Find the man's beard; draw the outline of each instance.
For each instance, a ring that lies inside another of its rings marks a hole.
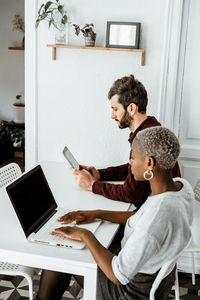
[[[131,122],[133,119],[132,119],[127,111],[126,110],[123,116],[120,121],[118,120],[120,124],[118,125],[120,129],[122,129],[126,128],[130,126]]]

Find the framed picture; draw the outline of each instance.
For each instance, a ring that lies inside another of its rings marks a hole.
[[[142,23],[130,22],[115,22],[109,21],[107,22],[106,41],[106,47],[113,48],[120,48],[135,49],[139,49],[140,28],[141,24]]]

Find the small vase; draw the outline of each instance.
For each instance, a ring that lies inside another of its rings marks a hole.
[[[68,42],[68,25],[64,26],[61,30],[56,29],[55,32],[55,44],[67,44]]]
[[[94,40],[89,36],[87,37],[85,37],[85,46],[88,47],[94,47],[95,45],[95,40]]]
[[[65,30],[59,31],[61,30],[56,30],[55,37],[55,44],[66,44],[66,32]]]
[[[24,124],[25,122],[25,105],[22,103],[14,103],[13,106],[13,121],[16,123],[20,124]]]

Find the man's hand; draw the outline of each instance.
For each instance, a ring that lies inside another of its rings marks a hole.
[[[91,173],[91,174],[95,180],[96,181],[100,180],[100,172],[93,166],[89,166],[89,167],[84,165],[80,165],[81,168],[86,170]]]
[[[92,186],[95,181],[97,181],[97,179],[96,178],[92,176],[90,172],[84,169],[80,170],[72,169],[74,175],[79,187],[85,189],[83,190],[92,191]]]
[[[76,211],[70,212],[59,218],[58,221],[62,222],[62,224],[67,224],[72,222],[76,222],[77,225],[81,224],[85,224],[93,222],[97,217],[97,211],[93,210],[88,210],[90,211]]]
[[[88,233],[90,231],[85,229],[77,227],[65,226],[67,227],[62,227],[54,229],[51,233],[53,235],[57,234],[61,234],[70,239],[76,240],[78,241],[82,241],[83,239],[83,235]]]

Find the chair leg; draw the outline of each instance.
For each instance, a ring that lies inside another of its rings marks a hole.
[[[194,257],[194,253],[191,253],[192,257],[192,285],[195,285],[196,284],[195,277],[195,264]]]
[[[175,277],[175,300],[179,300],[180,297],[179,292],[179,284],[178,275],[178,271],[176,268]]]
[[[29,288],[29,300],[33,300],[33,282],[31,277],[27,276],[24,277],[27,279]]]

